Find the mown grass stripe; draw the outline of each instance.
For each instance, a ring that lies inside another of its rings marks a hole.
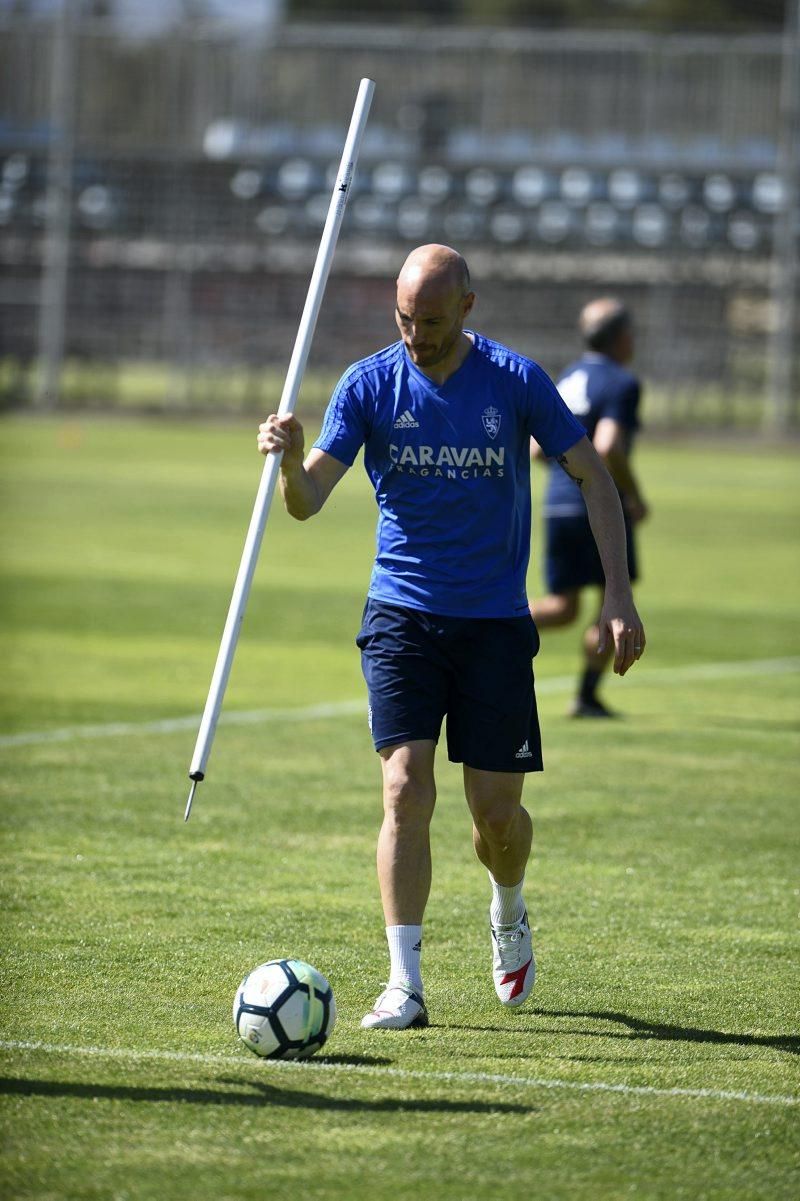
[[[270,1070],[319,1071],[351,1073],[361,1075],[436,1082],[487,1084],[517,1087],[604,1093],[660,1098],[681,1098],[720,1101],[732,1101],[759,1105],[792,1106],[800,1105],[800,1096],[763,1094],[744,1091],[703,1088],[661,1088],[649,1086],[577,1081],[476,1072],[429,1071],[362,1064],[329,1062],[323,1059],[300,1062],[286,1061],[271,1061],[263,1066]],[[198,1053],[162,1050],[145,1050],[52,1044],[38,1041],[0,1040],[0,1051],[37,1051],[54,1054],[130,1060],[232,1065],[255,1067],[258,1061],[231,1054]]]
[[[92,725],[84,725],[0,735],[0,748],[64,742],[80,739],[90,739],[171,733],[198,728],[200,712],[191,715],[143,722],[116,722]],[[674,668],[638,669],[631,682],[645,684],[720,679],[753,675],[787,674],[800,671],[800,656],[758,660],[749,660],[686,665]],[[221,715],[220,724],[243,725],[276,722],[302,722],[335,717],[355,715],[366,712],[366,698],[299,707],[230,711]],[[555,694],[575,688],[575,675],[539,679],[536,685],[537,695]]]

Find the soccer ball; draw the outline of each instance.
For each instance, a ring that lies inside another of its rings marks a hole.
[[[237,991],[233,1007],[234,1025],[241,1039],[250,1050],[261,1057],[277,1059],[306,1059],[321,1048],[334,1028],[336,1017],[336,1007],[332,989],[327,979],[308,963],[294,959],[272,960],[257,967],[245,977]]]

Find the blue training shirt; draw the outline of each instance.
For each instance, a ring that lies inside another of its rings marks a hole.
[[[640,398],[640,385],[638,379],[629,371],[605,355],[595,352],[588,352],[567,368],[558,380],[557,387],[567,406],[580,423],[587,436],[593,441],[596,428],[602,418],[611,418],[617,421],[628,431],[629,449],[635,432],[639,427],[638,410]],[[586,516],[585,502],[580,488],[557,463],[552,462],[543,507],[544,517],[563,517]]]
[[[336,386],[315,446],[350,467],[363,444],[364,464],[378,500],[377,551],[368,594],[372,599],[449,616],[505,618],[527,614],[526,578],[530,549],[531,509],[529,439],[531,434],[549,455],[560,455],[583,437],[584,428],[570,413],[550,379],[536,363],[483,336],[469,332],[475,344],[460,368],[439,387],[412,363],[401,341],[351,366]]]

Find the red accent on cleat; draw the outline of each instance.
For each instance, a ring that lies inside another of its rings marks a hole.
[[[509,1002],[523,991],[526,975],[531,966],[532,959],[522,967],[511,972],[506,973],[501,979],[500,986],[514,982],[508,997]]]

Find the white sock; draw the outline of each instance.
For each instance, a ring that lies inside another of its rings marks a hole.
[[[521,920],[525,911],[525,905],[522,895],[522,890],[524,882],[524,875],[517,885],[511,886],[498,885],[493,876],[489,873],[493,894],[490,910],[490,922],[494,927],[513,925]]]
[[[420,964],[422,941],[422,925],[398,925],[385,927],[390,955],[390,978],[388,987],[402,985],[422,994],[423,987]]]

